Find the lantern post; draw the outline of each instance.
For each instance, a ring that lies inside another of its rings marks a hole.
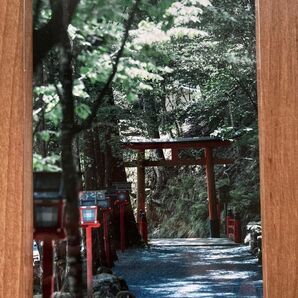
[[[100,224],[97,220],[97,214],[98,210],[97,201],[97,191],[84,191],[79,193],[80,203],[80,216],[81,226],[86,229],[86,237],[87,259],[87,286],[88,298],[92,298],[93,286],[93,282],[92,261],[92,228],[99,228]]]
[[[234,241],[237,243],[241,243],[241,219],[240,214],[236,211],[235,210],[234,219]]]
[[[145,243],[146,244],[148,244],[148,234],[147,221],[146,212],[144,210],[140,210],[139,214],[140,222],[139,226],[140,232]]]
[[[34,239],[43,241],[43,256],[42,265],[43,271],[42,288],[43,298],[51,298],[54,290],[53,265],[53,241],[63,239],[65,238],[65,234],[63,226],[63,216],[64,206],[63,195],[62,172],[35,172],[33,175],[33,187],[34,191],[33,195],[34,207],[34,224],[33,237]]]
[[[98,191],[98,199],[97,203],[101,211],[103,216],[104,242],[104,247],[107,265],[108,267],[112,267],[112,263],[110,247],[109,230],[109,215],[112,210],[111,205],[111,199],[112,201],[111,195],[108,194],[106,190],[101,190],[103,191]]]
[[[116,192],[116,200],[115,205],[119,205],[120,221],[120,246],[122,253],[125,249],[125,207],[128,203],[129,197],[129,191],[131,188],[131,183],[127,183],[117,182],[119,183],[114,183],[113,182],[112,187]]]

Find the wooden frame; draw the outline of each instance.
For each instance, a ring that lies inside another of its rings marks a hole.
[[[259,117],[261,195],[263,238],[263,266],[264,296],[268,298],[296,298],[298,294],[298,185],[297,181],[298,173],[298,32],[298,0],[257,0],[257,53],[258,75]]]
[[[32,195],[32,96],[31,92],[32,86],[32,39],[31,24],[32,12],[30,0],[0,0],[0,68],[1,72],[0,85],[0,105],[1,109],[0,124],[0,158],[1,162],[0,181],[0,192],[1,196],[0,211],[0,224],[1,228],[0,239],[0,297],[32,297]]]
[[[298,47],[297,43],[298,25],[298,0],[257,0],[258,23],[257,28],[259,103],[260,137],[262,219],[264,231],[263,265],[264,275],[264,296],[268,298],[296,298],[298,291],[298,202],[298,186],[297,182],[298,172],[298,91]],[[32,225],[31,154],[31,84],[32,80],[31,45],[31,0],[0,0],[0,67],[1,71],[0,88],[0,105],[1,109],[0,128],[0,157],[2,164],[0,175],[0,191],[1,195],[0,216],[1,229],[0,238],[0,297],[32,297]]]

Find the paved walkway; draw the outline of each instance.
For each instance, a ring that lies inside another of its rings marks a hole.
[[[160,238],[158,239],[154,239],[150,240],[150,245],[153,246],[239,246],[235,242],[227,238],[169,238]]]
[[[177,239],[173,240],[165,239],[160,239],[151,241],[152,245],[147,249],[135,249],[118,253],[119,259],[113,271],[118,275],[123,276],[126,280],[131,291],[135,294],[137,298],[168,298],[219,297],[223,298],[240,297],[262,297],[262,283],[261,268],[257,264],[256,259],[252,257],[248,250],[248,247],[231,245],[232,243],[228,241],[218,242],[212,240],[192,239]]]

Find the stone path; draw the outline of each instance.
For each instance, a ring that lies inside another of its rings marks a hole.
[[[252,256],[246,246],[236,246],[227,240],[220,242],[211,240],[193,239],[157,239],[152,241],[149,249],[138,249],[128,250],[123,253],[118,252],[119,260],[113,269],[114,273],[125,278],[131,291],[135,294],[137,298],[165,298],[220,297],[224,298],[239,297],[263,297],[262,292],[262,284],[261,267],[257,265],[257,260]]]

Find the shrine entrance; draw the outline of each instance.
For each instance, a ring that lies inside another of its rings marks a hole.
[[[146,218],[146,208],[145,179],[145,167],[163,166],[165,167],[194,165],[200,165],[205,166],[206,172],[208,200],[208,207],[210,227],[210,238],[220,238],[220,214],[218,214],[215,182],[214,165],[221,164],[223,165],[232,163],[231,159],[221,158],[214,157],[214,148],[231,146],[231,141],[213,137],[195,137],[193,138],[183,138],[166,140],[154,139],[146,140],[144,139],[133,141],[123,143],[124,148],[137,151],[137,160],[125,162],[125,167],[137,167],[137,222],[140,233],[146,243],[147,233],[147,225],[143,219]],[[151,160],[145,159],[145,150],[149,150],[152,149],[171,149],[171,159],[161,160]],[[204,149],[204,157],[200,158],[192,158],[182,159],[179,155],[180,151],[187,149]]]

